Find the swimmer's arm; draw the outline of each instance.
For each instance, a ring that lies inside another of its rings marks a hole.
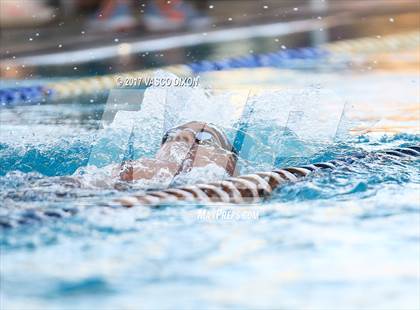
[[[170,162],[144,158],[140,160],[127,162],[113,169],[112,175],[124,181],[130,181],[144,179],[149,180],[156,176],[160,173],[165,173],[168,177],[175,176],[178,169],[177,163]]]

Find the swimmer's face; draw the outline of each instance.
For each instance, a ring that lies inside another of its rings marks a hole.
[[[194,167],[202,167],[213,163],[225,169],[230,175],[234,174],[236,162],[236,158],[232,152],[223,147],[223,141],[221,141],[220,134],[216,133],[214,129],[200,122],[191,122],[170,132],[164,137],[162,146],[158,153],[158,158],[165,158],[170,161],[173,161],[182,166],[180,170],[187,171]]]

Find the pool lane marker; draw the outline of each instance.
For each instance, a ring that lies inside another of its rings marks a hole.
[[[314,62],[325,61],[334,63],[338,60],[341,63],[350,61],[355,53],[387,52],[413,48],[418,48],[420,44],[420,31],[384,36],[380,38],[374,37],[369,37],[339,41],[329,43],[316,47],[311,47],[292,49],[284,49],[274,52],[259,54],[252,54],[213,61],[206,60],[185,65],[168,66],[160,68],[182,77],[192,76],[199,73],[244,68],[275,67],[280,68],[292,68],[298,63]],[[16,87],[0,89],[0,107],[10,107],[24,105],[34,105],[46,102],[57,101],[82,95],[86,95],[108,90],[119,86],[118,78],[143,78],[152,77],[157,68],[101,76],[77,79],[27,87]]]
[[[202,184],[164,189],[166,190],[143,192],[116,199],[109,203],[101,204],[99,206],[116,207],[126,207],[145,206],[152,207],[165,204],[185,202],[194,203],[229,203],[239,205],[261,202],[269,197],[281,185],[293,183],[303,179],[312,173],[320,170],[337,168],[350,165],[354,162],[369,155],[371,153],[360,153],[326,162],[305,165],[298,167],[289,167],[266,172],[259,172],[228,179],[207,184]],[[67,208],[51,208],[42,210],[34,209],[27,209],[18,214],[14,214],[13,217],[0,216],[0,229],[8,229],[24,225],[32,225],[48,219],[61,219],[76,215],[80,210],[77,206]],[[385,159],[414,159],[420,156],[420,146],[409,146],[374,152],[379,154]]]
[[[354,156],[297,167],[288,167],[274,170],[267,172],[260,172],[236,177],[232,177],[222,181],[205,184],[198,184],[193,186],[179,187],[165,190],[144,192],[127,196],[115,200],[110,205],[115,206],[132,207],[139,206],[157,206],[170,203],[179,202],[230,203],[238,204],[259,202],[270,197],[275,189],[284,184],[297,182],[315,171],[329,169],[333,170],[341,166],[351,165],[354,161],[366,157],[370,153],[361,153]],[[411,158],[420,156],[420,146],[411,146],[403,148],[398,148],[375,152],[379,155],[386,158],[390,157],[411,159]]]

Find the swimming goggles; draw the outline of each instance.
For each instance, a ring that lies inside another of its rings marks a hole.
[[[217,137],[210,132],[203,129],[201,131],[197,132],[190,128],[175,128],[167,131],[163,137],[162,140],[161,144],[168,142],[166,141],[170,141],[174,138],[182,131],[188,131],[192,133],[194,137],[195,141],[193,141],[197,144],[202,145],[213,145],[215,144],[221,147],[223,147],[218,141]]]

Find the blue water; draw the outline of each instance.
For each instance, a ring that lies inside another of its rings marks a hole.
[[[61,106],[34,106],[1,111],[0,152],[0,212],[1,278],[0,305],[2,309],[91,309],[210,308],[383,309],[419,309],[420,247],[419,160],[384,160],[373,153],[349,167],[315,173],[301,182],[286,185],[276,190],[271,199],[250,207],[259,218],[234,220],[224,219],[200,219],[201,210],[235,212],[240,207],[232,205],[177,205],[154,208],[142,207],[129,209],[104,207],[105,203],[124,194],[108,186],[75,187],[67,177],[77,175],[90,181],[106,177],[103,166],[117,162],[124,151],[118,142],[127,134],[126,129],[113,127],[98,131],[105,102],[91,103],[75,101]],[[302,157],[288,156],[288,150],[279,150],[269,143],[280,133],[273,123],[258,121],[265,116],[259,110],[250,131],[265,147],[255,145],[257,155],[242,163],[243,172],[265,169],[271,165],[264,150],[283,151],[281,164],[299,164],[323,161],[358,152],[367,152],[399,146],[419,145],[420,136],[414,133],[346,136],[319,147]],[[353,89],[365,84],[365,77],[352,76],[349,83],[337,89],[358,101],[365,97],[371,102],[377,96],[386,96],[375,91],[385,85],[390,78],[370,77],[370,91],[355,94]],[[140,137],[134,141],[135,157],[150,156],[156,149],[156,143],[145,143],[142,134],[148,131],[159,137],[161,130],[142,122],[137,129]],[[395,94],[400,100],[399,108],[412,103],[418,91],[418,76],[408,74],[397,82],[411,90],[404,92],[394,85]],[[325,76],[325,84],[334,89],[334,77]],[[286,145],[300,147],[293,138]],[[93,148],[97,166],[91,166]],[[302,79],[296,79],[296,84],[302,87]],[[220,111],[213,106],[215,118]]]

